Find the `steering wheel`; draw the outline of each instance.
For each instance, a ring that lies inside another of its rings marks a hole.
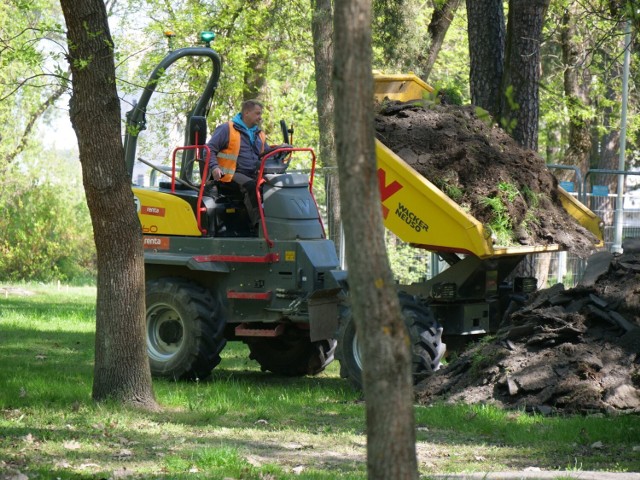
[[[285,172],[288,167],[291,154],[291,150],[284,150],[286,151],[279,152],[272,155],[267,158],[265,163],[264,170],[264,174],[280,174]],[[290,149],[293,147],[287,144],[282,144],[275,147],[272,151],[283,148]],[[264,156],[268,156],[270,152],[267,152]]]

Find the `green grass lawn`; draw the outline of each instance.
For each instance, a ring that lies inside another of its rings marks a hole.
[[[241,343],[230,343],[223,352],[223,360],[210,379],[196,383],[178,383],[162,380],[154,380],[154,390],[162,411],[157,414],[126,409],[114,404],[94,404],[91,399],[95,310],[95,289],[26,286],[8,291],[0,289],[0,476],[21,473],[29,478],[92,479],[109,478],[184,479],[362,479],[366,478],[364,405],[358,393],[339,377],[337,362],[317,377],[285,378],[261,372],[258,365],[248,359],[248,349]],[[417,450],[421,474],[426,479],[432,474],[510,470],[534,467],[550,470],[640,471],[640,417],[634,416],[545,417],[480,405],[416,405]]]

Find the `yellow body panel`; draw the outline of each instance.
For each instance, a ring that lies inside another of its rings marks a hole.
[[[479,221],[464,211],[450,198],[416,171],[382,143],[376,140],[376,154],[384,220],[385,226],[402,240],[433,251],[470,253],[480,258],[555,251],[560,250],[559,245],[544,245],[505,247],[495,246],[490,236]],[[406,101],[423,98],[424,94],[434,90],[415,75],[386,75],[374,74],[375,98],[380,101],[386,98],[401,101]],[[597,236],[601,241],[599,247],[603,244],[599,218],[582,204],[560,189],[561,200],[564,207],[579,223]]]
[[[198,229],[194,210],[188,202],[174,195],[149,189],[133,188],[134,197],[140,222],[144,234],[202,236]]]
[[[476,219],[464,212],[461,208],[434,185],[415,171],[399,157],[376,139],[376,155],[385,226],[405,242],[426,246],[431,250],[447,250],[472,253],[480,257],[491,255],[491,250],[486,240],[486,234],[482,225]]]
[[[434,91],[434,89],[423,81],[418,77],[412,74],[400,74],[394,75],[374,74],[374,93],[375,97],[379,102],[387,98],[391,100],[406,101],[418,99],[422,99],[425,93]]]
[[[583,204],[559,186],[558,191],[562,205],[569,214],[574,218],[585,228],[595,235],[601,242],[596,246],[600,247],[604,246],[602,226],[602,220]]]

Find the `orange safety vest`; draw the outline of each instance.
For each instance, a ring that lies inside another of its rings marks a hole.
[[[227,148],[220,151],[217,156],[218,161],[218,165],[222,172],[220,182],[230,182],[235,172],[241,143],[241,134],[234,126],[233,122],[229,120],[229,140]],[[259,137],[262,143],[261,148],[261,154],[264,150],[266,141],[266,136],[264,132],[260,130]]]

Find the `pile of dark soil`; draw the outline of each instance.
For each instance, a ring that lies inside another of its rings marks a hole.
[[[590,260],[583,284],[566,291],[561,284],[538,292],[525,305],[507,318],[495,337],[478,343],[417,387],[418,400],[422,403],[437,401],[496,404],[503,407],[533,410],[548,413],[558,411],[570,413],[611,412],[640,412],[640,249],[627,248],[624,255],[616,256],[606,253],[597,254]]]
[[[418,400],[423,403],[438,401],[497,404],[509,408],[522,408],[544,412],[640,411],[640,248],[633,244],[624,255],[615,257],[605,251],[592,256],[581,285],[568,291],[561,285],[538,292],[523,306],[506,317],[498,333],[473,346],[417,387]],[[536,245],[558,244],[580,256],[589,256],[598,240],[566,213],[559,199],[557,182],[538,155],[519,146],[509,135],[482,117],[473,106],[460,107],[416,100],[412,102],[385,102],[379,105],[375,120],[377,138],[482,223],[488,225],[495,221],[496,211],[485,199],[501,199],[513,232],[511,244]]]
[[[487,204],[486,198],[501,198],[513,233],[512,244],[531,245],[558,244],[580,256],[588,256],[597,241],[593,235],[577,223],[563,208],[558,197],[558,182],[545,166],[544,160],[535,153],[521,147],[501,129],[477,115],[475,106],[462,107],[436,104],[426,101],[409,102],[386,102],[378,106],[375,119],[376,137],[422,175],[433,183],[483,224],[488,225],[495,219],[495,209]],[[516,196],[503,190],[500,186],[512,186],[517,188]]]

